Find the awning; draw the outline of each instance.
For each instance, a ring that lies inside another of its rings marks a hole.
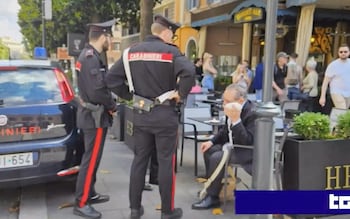
[[[325,9],[317,8],[315,9],[314,18],[317,20],[331,20],[340,21],[345,20],[349,21],[350,19],[350,11],[348,10],[343,10]]]
[[[228,14],[222,14],[217,16],[204,19],[193,22],[191,24],[192,27],[196,27],[205,26],[207,25],[221,22],[231,20],[232,17]]]
[[[238,12],[243,9],[251,7],[263,8],[264,9],[266,8],[266,4],[264,1],[260,0],[247,0],[242,2],[236,6],[230,11],[219,15],[205,18],[194,21],[191,24],[192,27],[197,27],[215,24],[217,23],[230,21],[233,20],[233,16]],[[286,16],[295,17],[297,16],[299,11],[296,7],[291,8],[283,9],[278,9],[277,14],[277,16]]]
[[[253,7],[257,7],[266,8],[266,4],[263,1],[259,0],[247,0],[245,1],[244,1],[238,5],[231,11],[230,15],[231,19],[233,15],[239,11],[244,8]]]
[[[288,8],[294,6],[301,6],[307,4],[312,4],[317,2],[317,0],[286,0],[286,7]]]

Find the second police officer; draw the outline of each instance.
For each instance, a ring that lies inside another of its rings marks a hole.
[[[113,99],[110,90],[105,86],[104,79],[107,68],[101,57],[102,53],[108,50],[110,44],[111,28],[115,23],[115,19],[107,22],[89,24],[89,42],[82,51],[76,64],[77,76],[77,82],[79,93],[79,97],[81,105],[78,109],[77,120],[78,127],[83,130],[85,150],[82,159],[76,185],[76,203],[73,210],[74,214],[87,218],[92,218],[94,219],[101,218],[101,213],[95,210],[91,205],[92,204],[109,201],[109,196],[99,194],[95,191],[96,173],[100,163],[103,151],[104,144],[108,127],[112,125],[112,114],[116,109],[116,103]]]
[[[143,42],[131,46],[129,51],[123,53],[124,58],[117,61],[111,68],[106,77],[107,86],[115,93],[122,98],[131,99],[127,83],[127,72],[131,72],[131,79],[128,80],[129,85],[135,88],[130,90],[133,95],[134,113],[134,138],[135,142],[134,157],[130,172],[130,176],[129,195],[131,212],[130,219],[140,219],[144,212],[141,202],[147,168],[150,157],[155,144],[159,164],[158,177],[161,200],[161,219],[174,219],[181,218],[183,213],[181,208],[174,208],[175,172],[174,174],[175,159],[178,125],[178,115],[175,109],[176,103],[186,98],[195,81],[195,69],[193,63],[183,56],[177,47],[171,44],[176,30],[180,26],[160,15],[156,15],[151,28],[152,35],[147,36]],[[166,101],[160,96],[165,93],[176,89],[176,92],[170,92]]]

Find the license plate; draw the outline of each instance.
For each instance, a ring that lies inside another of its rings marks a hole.
[[[33,153],[31,152],[29,153],[20,153],[12,154],[0,155],[0,169],[2,168],[21,167],[25,166],[29,166],[33,165]]]

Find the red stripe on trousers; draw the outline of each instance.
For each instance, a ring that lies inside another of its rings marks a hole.
[[[91,185],[92,177],[95,167],[101,143],[103,128],[97,128],[96,132],[95,143],[94,141],[94,146],[90,160],[90,161],[87,173],[85,177],[85,181],[83,193],[82,197],[79,203],[79,208],[84,207],[88,199]]]
[[[175,161],[176,157],[175,154],[177,149],[178,139],[178,131],[177,134],[175,145],[175,153],[173,153],[172,160],[172,183],[173,181],[172,185],[171,200],[171,209],[173,212],[174,208],[174,205],[175,191],[176,177],[174,167],[175,169]]]
[[[173,174],[172,179],[173,183],[172,184],[171,202],[171,209],[173,212],[174,208],[174,203],[175,191],[175,187],[176,177],[174,172],[175,160],[175,154],[173,154],[172,159],[172,176]]]

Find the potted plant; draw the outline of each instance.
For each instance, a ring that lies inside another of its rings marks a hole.
[[[283,151],[284,155],[283,182],[283,189],[290,190],[317,190],[340,189],[349,189],[350,177],[346,177],[350,168],[346,166],[350,164],[350,143],[349,139],[343,139],[350,137],[350,113],[343,116],[339,116],[339,121],[335,133],[331,133],[330,128],[330,120],[328,116],[320,113],[304,112],[294,117],[293,128],[295,132],[299,135],[295,137],[288,137],[284,145]]]
[[[310,112],[305,112],[303,113],[295,116],[293,122],[293,127],[294,131],[304,139],[310,140],[315,139],[326,139],[330,137],[329,134],[330,120],[328,116],[323,114]]]
[[[350,137],[350,111],[348,111],[343,114],[338,116],[337,123],[334,133],[336,137],[345,139],[349,139]]]

